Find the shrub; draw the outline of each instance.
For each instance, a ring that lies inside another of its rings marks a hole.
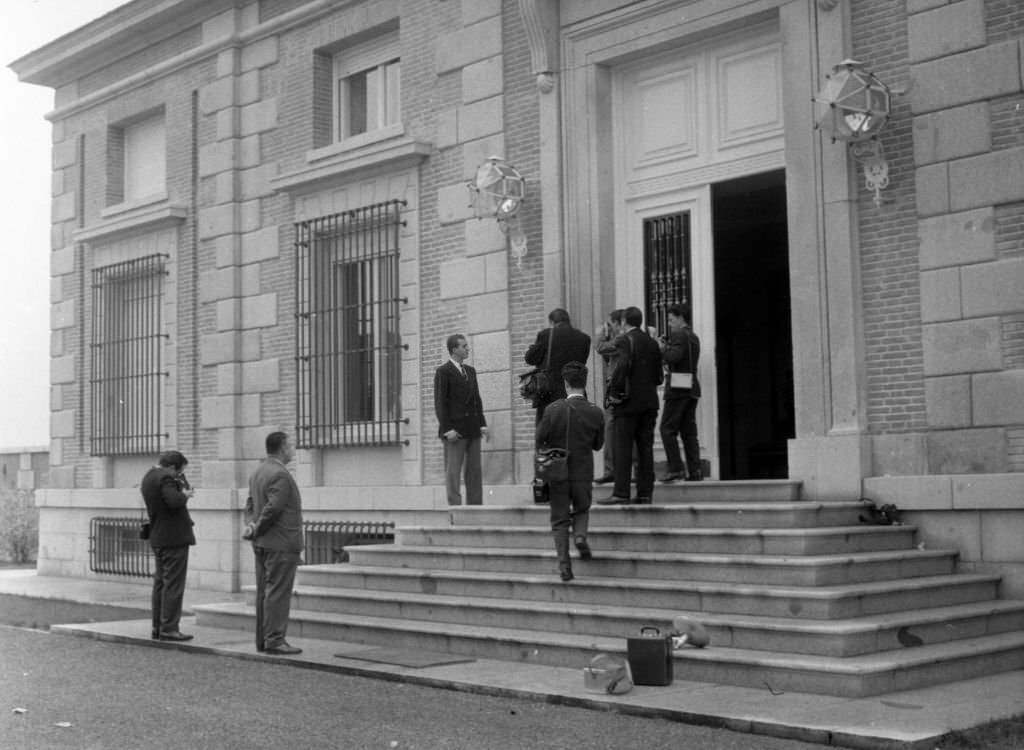
[[[31,490],[15,489],[0,489],[0,557],[4,557],[17,564],[32,562],[36,559],[38,544],[38,511],[34,503],[34,494]]]

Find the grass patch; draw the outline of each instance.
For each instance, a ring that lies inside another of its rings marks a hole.
[[[149,618],[151,611],[135,608],[72,602],[61,600],[36,598],[5,594],[0,594],[0,624],[44,630],[55,624],[88,623],[121,620]]]
[[[995,721],[966,730],[952,732],[938,739],[935,746],[936,750],[1019,750],[1024,747],[1024,712],[1009,718]]]

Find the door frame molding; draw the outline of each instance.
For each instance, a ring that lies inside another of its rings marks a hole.
[[[843,150],[827,147],[814,128],[812,99],[826,70],[849,53],[849,10],[844,3],[830,10],[808,0],[694,0],[681,15],[678,2],[654,0],[621,6],[607,0],[595,8],[578,0],[563,0],[562,19],[581,19],[562,28],[562,93],[565,259],[567,305],[589,324],[602,320],[615,297],[615,171],[612,153],[612,71],[615,66],[670,48],[765,22],[776,22],[783,45],[783,110],[792,310],[796,438],[789,443],[790,475],[803,481],[805,489],[819,499],[841,498],[861,490],[861,479],[871,473],[870,441],[866,423],[866,384],[863,351],[855,176]]]

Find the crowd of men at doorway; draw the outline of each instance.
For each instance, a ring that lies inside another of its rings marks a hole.
[[[524,356],[526,363],[546,370],[551,388],[536,400],[536,448],[560,448],[567,451],[566,478],[549,483],[550,519],[561,580],[573,581],[569,547],[571,537],[581,560],[593,558],[587,535],[595,474],[593,452],[605,447],[605,473],[597,483],[614,482],[613,495],[598,504],[650,504],[654,487],[653,439],[659,408],[658,386],[665,382],[661,432],[669,467],[662,481],[701,480],[695,413],[700,388],[696,373],[701,343],[688,326],[682,307],[674,304],[668,311],[669,333],[656,340],[643,325],[642,312],[634,307],[613,311],[597,334],[596,350],[605,363],[605,409],[588,402],[586,392],[591,337],[572,327],[568,313],[559,307],[548,315],[549,326],[540,331]],[[294,582],[303,547],[301,494],[287,467],[296,454],[287,433],[276,431],[265,437],[266,456],[250,477],[243,538],[252,542],[256,582],[256,649],[276,656],[302,653],[286,640]],[[179,450],[164,452],[143,478],[140,487],[148,519],[147,537],[154,552],[155,565],[152,595],[152,639],[166,641],[189,641],[193,636],[179,631],[190,547],[196,543],[188,502],[194,493],[184,473],[188,460]],[[444,451],[448,504],[462,505],[460,486],[464,480],[467,505],[482,505],[481,441],[489,438],[475,369],[465,363],[470,351],[466,338],[458,333],[447,338],[449,361],[437,368],[434,381],[435,408]],[[635,458],[636,497],[629,496]],[[678,438],[682,438],[686,463],[679,452]]]
[[[597,333],[596,350],[605,365],[605,411],[587,401],[586,394],[591,337],[572,326],[568,312],[558,307],[548,315],[549,327],[542,329],[524,355],[525,362],[546,372],[549,388],[533,401],[536,417],[536,449],[559,448],[568,450],[567,478],[549,482],[550,517],[560,575],[565,582],[573,579],[569,549],[570,534],[582,560],[593,558],[587,535],[593,483],[615,482],[612,495],[597,504],[651,504],[654,487],[654,433],[661,404],[657,388],[664,383],[664,403],[660,431],[668,463],[662,482],[702,480],[695,414],[701,388],[696,374],[701,342],[690,328],[681,305],[671,305],[668,311],[669,332],[658,338],[643,325],[643,314],[636,306],[614,311]],[[465,363],[470,351],[466,337],[456,333],[446,340],[450,359],[436,370],[434,382],[435,410],[444,447],[447,496],[450,506],[463,504],[460,486],[464,480],[467,506],[482,504],[481,440],[489,439],[475,369]],[[593,452],[605,448],[605,473],[595,480]],[[635,467],[636,496],[630,496]]]

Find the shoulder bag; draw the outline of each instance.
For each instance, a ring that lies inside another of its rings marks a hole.
[[[566,419],[565,442],[563,447],[538,448],[535,455],[535,476],[547,483],[568,480],[568,467],[567,462],[569,454],[568,447],[572,409],[567,400],[566,405],[567,412]]]
[[[541,366],[519,376],[520,382],[519,391],[522,398],[527,401],[535,408],[550,397],[552,391],[550,380],[550,375],[547,370],[549,365],[554,335],[554,328],[550,328],[549,339],[545,359]]]
[[[687,389],[693,389],[694,372],[670,372],[670,388]],[[688,363],[691,368],[693,367],[692,352],[692,340],[688,337]]]

